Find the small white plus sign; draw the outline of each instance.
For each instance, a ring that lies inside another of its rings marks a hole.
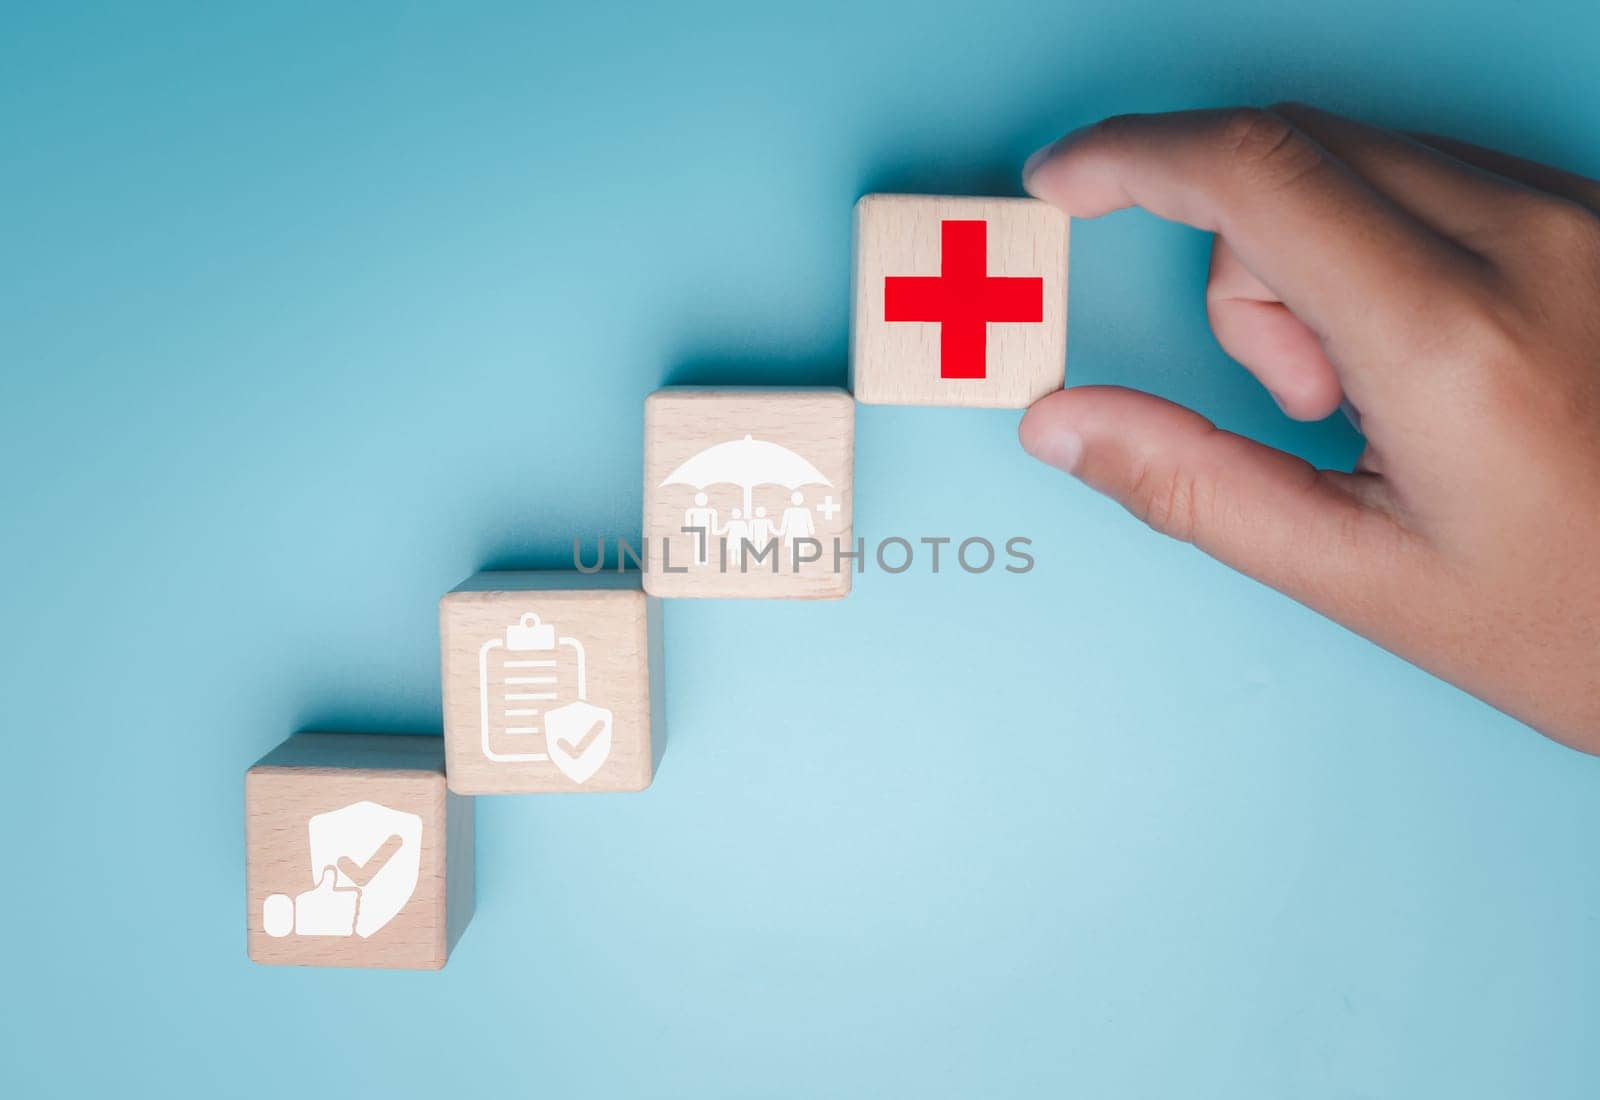
[[[820,512],[824,515],[825,519],[831,521],[835,514],[842,508],[829,494],[822,503],[815,506],[816,510]]]

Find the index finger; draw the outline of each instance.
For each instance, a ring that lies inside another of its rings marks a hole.
[[[1244,264],[1320,337],[1350,396],[1361,406],[1365,392],[1405,384],[1420,364],[1407,355],[1408,370],[1377,372],[1372,366],[1437,342],[1427,319],[1437,315],[1446,290],[1477,278],[1481,262],[1461,247],[1439,236],[1384,198],[1351,169],[1284,118],[1268,111],[1244,109],[1119,116],[1071,134],[1030,160],[1023,181],[1030,193],[1077,217],[1094,217],[1135,204],[1157,215],[1221,235]]]

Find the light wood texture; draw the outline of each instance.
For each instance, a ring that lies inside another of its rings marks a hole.
[[[690,597],[837,599],[849,594],[855,560],[845,556],[858,550],[853,537],[854,402],[841,389],[716,389],[668,388],[649,395],[645,412],[644,530],[648,561],[643,585],[655,597]],[[702,527],[704,516],[713,516],[723,534],[704,537],[684,531],[685,526]],[[753,523],[763,529],[749,531],[757,555],[743,555],[738,523]],[[727,479],[709,480],[695,475],[714,470],[760,482],[747,487]],[[791,531],[810,529],[809,542],[776,537],[787,522]],[[806,463],[816,475],[767,481],[766,474],[796,474]],[[793,459],[778,453],[772,445],[792,453]],[[706,455],[715,446],[722,454]]]
[[[442,738],[304,732],[290,738],[247,771],[245,779],[248,954],[256,962],[275,965],[440,969],[471,917],[474,904],[473,802],[447,791]],[[363,801],[420,820],[420,837],[413,852],[399,833],[375,840],[377,851],[362,863],[355,857],[326,857],[337,873],[327,884],[339,893],[346,917],[346,934],[269,934],[265,915],[274,904],[310,919],[299,897],[317,890],[327,868],[313,867],[312,817],[340,812]],[[409,859],[418,867],[414,888],[391,918],[373,931],[365,923],[348,923],[365,905],[369,922],[383,903],[376,890],[393,888],[392,875],[405,882]]]
[[[644,594],[638,572],[571,572],[488,572],[474,576],[440,600],[442,678],[449,788],[461,794],[615,792],[643,790],[650,785],[666,739],[660,700],[662,679],[659,604]]]
[[[850,387],[858,401],[869,404],[1023,408],[1064,384],[1067,322],[1068,220],[1058,209],[1033,199],[872,194],[859,199],[855,211]],[[940,276],[944,259],[942,225],[945,220],[986,222],[987,277],[1042,279],[1042,320],[1038,322],[988,322],[985,344],[985,378],[941,378],[941,346],[945,326],[931,321],[885,321],[885,278],[900,276]]]

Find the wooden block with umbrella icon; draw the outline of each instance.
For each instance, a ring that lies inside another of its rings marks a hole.
[[[644,523],[649,559],[643,585],[652,596],[685,597],[833,599],[847,595],[858,560],[852,528],[854,402],[843,389],[716,389],[670,388],[653,393],[646,401]]]

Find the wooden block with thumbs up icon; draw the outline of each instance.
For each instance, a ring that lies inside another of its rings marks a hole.
[[[249,769],[245,780],[248,948],[251,959],[266,964],[427,969],[441,968],[471,917],[474,903],[473,800],[447,791],[440,737],[304,733],[293,736]]]

